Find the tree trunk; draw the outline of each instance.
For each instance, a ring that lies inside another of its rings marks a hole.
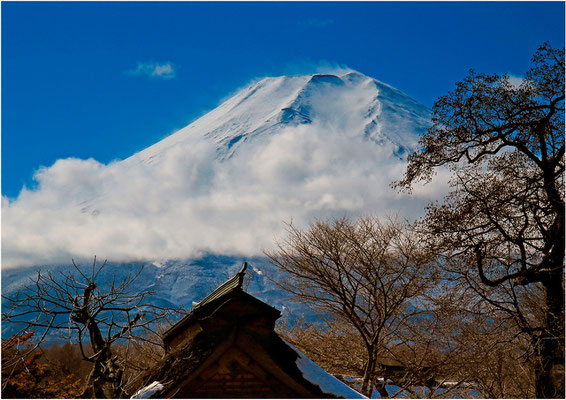
[[[87,379],[85,387],[79,397],[80,398],[105,398],[104,389],[103,391],[104,381],[101,372],[101,367],[99,362],[95,362],[91,371]]]
[[[381,398],[389,398],[389,394],[386,389],[386,385],[385,380],[384,382],[380,382],[375,384],[376,389],[379,393]]]
[[[386,386],[387,378],[384,374],[383,379],[383,381],[377,381],[376,377],[376,373],[374,373],[370,381],[371,382],[370,387],[372,388],[372,392],[369,393],[368,397],[372,398],[371,397],[373,390],[374,386],[378,393],[379,393],[381,398],[388,398],[390,397],[388,391],[387,393]]]
[[[122,398],[124,393],[121,386],[121,382],[123,370],[114,361],[110,347],[104,340],[96,321],[89,317],[88,321],[85,325],[89,331],[93,353],[97,354],[93,367],[87,381],[85,388],[80,396],[82,398],[101,398],[105,397],[104,392],[104,387],[105,383],[112,383],[113,387],[111,396],[114,398]]]
[[[372,379],[375,369],[376,358],[373,350],[368,350],[368,360],[365,367],[362,386],[361,390],[364,395],[371,398],[371,393],[373,389],[371,386]]]
[[[546,319],[544,329],[536,340],[535,346],[537,359],[536,361],[535,374],[536,394],[537,398],[565,398],[564,368],[564,342],[565,338],[564,315],[564,276],[561,268],[557,268],[557,272],[550,274],[549,278],[543,282],[546,292]]]

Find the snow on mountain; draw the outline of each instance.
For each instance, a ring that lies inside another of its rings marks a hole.
[[[131,292],[140,292],[144,290],[151,290],[155,293],[148,299],[152,304],[165,307],[183,307],[187,310],[200,301],[218,286],[241,270],[244,260],[251,266],[246,276],[247,291],[282,311],[283,318],[294,320],[306,315],[310,319],[314,314],[303,305],[289,302],[287,294],[276,287],[272,281],[280,278],[282,274],[263,257],[228,256],[207,254],[196,258],[180,260],[170,260],[159,262],[109,262],[98,276],[97,280],[100,292],[107,292],[112,281],[120,282],[128,276],[137,274],[143,265],[143,270],[136,281],[130,287]],[[26,285],[30,284],[30,278],[37,278],[37,269],[48,269],[56,278],[62,273],[77,273],[70,263],[39,268],[11,268],[2,270],[2,292],[4,296],[12,297]],[[24,326],[20,324],[2,323],[2,338],[9,337]],[[49,341],[66,338],[67,332],[54,332],[47,337]],[[90,273],[91,262],[79,264],[85,273]],[[6,306],[6,298],[2,298],[2,306]]]
[[[272,248],[275,240],[285,235],[285,221],[304,228],[314,219],[371,214],[383,215],[396,214],[410,219],[420,215],[423,206],[445,190],[443,183],[430,185],[410,196],[398,193],[389,187],[404,171],[406,154],[415,149],[418,138],[430,125],[430,110],[394,88],[357,72],[344,74],[288,76],[262,79],[241,90],[212,111],[165,139],[125,160],[105,165],[93,160],[63,159],[36,172],[37,190],[23,190],[16,200],[2,199],[2,280],[3,294],[13,294],[36,269],[33,265],[50,265],[56,269],[68,268],[71,258],[88,265],[93,255],[111,260],[109,273],[123,274],[144,263],[146,267],[142,284],[156,289],[156,302],[189,306],[240,267],[243,260],[251,261],[257,270],[250,290],[275,306],[290,312],[299,312],[284,302],[285,294],[278,291],[270,281],[278,273],[262,256],[263,250]]]
[[[194,257],[204,253],[258,255],[284,233],[284,220],[304,226],[315,218],[369,214],[397,214],[409,218],[417,217],[425,203],[438,195],[438,187],[433,185],[411,197],[397,193],[388,186],[403,173],[406,153],[415,148],[419,135],[429,127],[430,113],[427,108],[392,87],[357,72],[344,74],[287,76],[262,79],[241,90],[209,113],[165,139],[125,160],[105,165],[94,160],[62,159],[36,172],[37,190],[23,190],[16,200],[3,199],[3,268],[68,262],[71,257],[89,259],[94,254],[115,260],[180,259]]]
[[[167,156],[168,151],[187,144],[190,137],[205,137],[215,142],[219,159],[230,158],[239,147],[256,138],[279,133],[287,127],[302,124],[310,124],[317,120],[345,134],[354,135],[362,134],[369,139],[381,144],[388,142],[394,144],[401,153],[407,150],[414,150],[418,137],[429,125],[430,113],[427,108],[390,86],[356,72],[352,72],[341,76],[325,75],[286,76],[274,78],[265,78],[247,87],[215,109],[183,129],[128,159],[125,163],[141,162],[154,163]]]

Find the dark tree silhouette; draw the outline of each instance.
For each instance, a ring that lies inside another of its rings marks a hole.
[[[553,49],[546,43],[539,48],[532,60],[533,64],[520,86],[513,84],[507,75],[470,73],[452,92],[439,98],[433,108],[433,125],[420,141],[422,150],[410,155],[405,177],[395,185],[409,190],[416,181],[430,181],[437,167],[445,166],[452,169],[451,192],[442,204],[431,204],[420,225],[440,252],[454,256],[467,263],[468,273],[473,268],[478,283],[488,290],[505,291],[511,298],[506,301],[486,297],[492,304],[510,314],[522,333],[529,334],[535,355],[536,395],[541,398],[564,398],[564,267],[565,243],[564,228],[564,49]],[[517,299],[526,286],[542,288],[544,293],[543,318],[537,325],[522,312]]]
[[[110,397],[119,398],[128,394],[124,392],[123,372],[127,361],[118,357],[113,350],[113,345],[126,341],[151,341],[156,323],[163,321],[177,311],[172,309],[159,307],[152,304],[149,298],[152,292],[148,290],[134,291],[131,284],[140,276],[142,268],[135,274],[129,275],[120,282],[112,281],[100,286],[96,279],[107,263],[97,266],[95,257],[91,270],[88,275],[73,263],[76,273],[65,273],[55,276],[50,272],[39,272],[33,282],[20,291],[12,298],[6,298],[6,304],[2,318],[4,322],[24,324],[22,332],[35,331],[40,338],[35,346],[31,347],[27,352],[33,352],[50,333],[57,331],[61,334],[67,334],[69,339],[77,340],[83,359],[92,363],[92,369],[84,389],[79,396],[100,398],[105,397],[105,387],[110,386]],[[88,352],[86,346],[91,347]]]

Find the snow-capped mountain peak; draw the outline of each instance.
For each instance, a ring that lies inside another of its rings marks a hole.
[[[418,138],[430,125],[430,110],[393,87],[357,72],[344,74],[318,74],[262,78],[240,90],[213,110],[177,132],[125,160],[104,165],[94,160],[64,159],[36,172],[37,190],[24,190],[16,200],[7,200],[3,206],[3,266],[19,266],[68,262],[71,257],[89,259],[95,254],[116,261],[185,259],[207,253],[258,256],[284,233],[284,220],[302,226],[317,218],[325,219],[342,215],[397,214],[409,218],[415,217],[431,196],[404,198],[389,187],[403,172],[407,152],[415,149]]]
[[[357,72],[351,72],[340,76],[325,74],[273,77],[262,79],[249,85],[221,104],[215,109],[169,137],[135,155],[131,159],[154,162],[172,148],[183,145],[195,137],[205,137],[215,143],[220,159],[230,158],[240,146],[261,136],[277,134],[285,128],[293,125],[318,123],[341,131],[346,135],[361,135],[378,143],[391,142],[402,152],[414,149],[419,135],[429,124],[430,114],[427,108],[390,86]]]
[[[124,160],[105,165],[94,160],[64,159],[36,172],[37,190],[24,190],[16,200],[4,200],[2,234],[3,294],[14,294],[40,265],[68,271],[71,257],[88,265],[94,255],[110,261],[107,276],[122,275],[146,265],[138,285],[156,290],[156,304],[191,306],[241,265],[244,260],[252,263],[255,277],[250,289],[264,300],[288,313],[298,312],[281,300],[287,296],[270,283],[280,273],[263,258],[263,251],[285,236],[285,221],[301,228],[316,219],[370,214],[384,216],[396,214],[409,219],[419,215],[424,205],[443,192],[432,184],[422,195],[404,196],[391,189],[389,184],[404,172],[406,152],[415,148],[418,138],[430,125],[430,110],[394,88],[357,72],[271,77],[255,81],[191,124],[152,146]]]

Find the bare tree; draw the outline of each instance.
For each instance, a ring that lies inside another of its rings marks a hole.
[[[564,258],[565,254],[564,217],[564,49],[554,49],[544,43],[533,57],[533,65],[520,85],[514,85],[506,75],[491,75],[471,73],[466,79],[458,83],[454,91],[438,99],[433,108],[433,125],[420,141],[422,150],[409,156],[409,163],[405,176],[397,185],[407,189],[420,180],[429,181],[437,167],[446,166],[453,170],[452,191],[442,204],[430,205],[420,227],[439,253],[447,257],[446,265],[452,265],[454,276],[468,282],[469,286],[485,303],[507,315],[515,324],[516,332],[528,335],[534,349],[535,358],[536,396],[543,398],[564,398]],[[533,318],[519,300],[527,295],[533,286],[543,290],[542,319]]]
[[[513,305],[507,302],[508,298],[503,286],[492,288],[488,291],[477,282],[472,284],[462,276],[448,274],[441,281],[443,286],[435,294],[435,314],[444,328],[434,334],[440,338],[446,359],[442,375],[449,383],[461,382],[463,386],[473,387],[483,398],[531,398],[535,396],[533,350],[528,336],[518,334],[515,322],[509,313],[514,313]],[[516,299],[518,305],[525,314],[529,313],[531,300],[526,297]],[[532,314],[528,316],[534,321],[538,318]],[[511,307],[507,313],[502,310],[507,307]],[[489,302],[484,297],[488,296]]]
[[[12,298],[8,298],[2,316],[4,322],[24,324],[23,332],[31,330],[39,332],[37,346],[51,333],[57,332],[77,341],[83,358],[92,363],[92,368],[81,397],[105,397],[105,386],[110,386],[110,396],[116,398],[124,397],[122,377],[124,372],[125,360],[118,359],[113,350],[115,344],[126,341],[150,341],[156,323],[165,319],[177,311],[151,304],[151,290],[134,291],[132,285],[139,276],[143,268],[118,282],[114,280],[99,287],[97,280],[99,274],[107,263],[97,266],[95,257],[90,273],[85,273],[73,262],[75,273],[61,273],[56,277],[50,272],[38,272],[32,283],[19,292]]]
[[[352,223],[347,217],[330,222],[315,222],[307,232],[292,226],[288,225],[288,237],[278,245],[278,251],[266,253],[272,263],[285,272],[286,278],[277,283],[296,299],[324,313],[329,313],[341,323],[349,324],[357,332],[366,352],[363,376],[362,393],[369,395],[375,382],[379,357],[388,345],[411,319],[423,313],[422,295],[434,281],[434,269],[429,268],[429,259],[419,249],[419,245],[400,223],[394,221],[382,222],[375,218],[367,217]]]
[[[408,325],[411,329],[398,336],[378,352],[374,383],[381,397],[439,398],[470,397],[470,387],[471,375],[460,373],[456,381],[452,371],[460,371],[464,360],[454,351],[447,352],[444,343],[452,340],[438,335],[438,328],[430,330],[433,319],[419,318]],[[324,318],[310,323],[303,319],[279,327],[278,333],[327,371],[344,381],[355,389],[359,389],[360,382],[359,377],[363,375],[367,359],[367,351],[364,343],[359,334],[353,326],[331,318]],[[402,390],[392,390],[392,386],[387,387],[386,382]]]
[[[333,375],[339,377],[358,377],[363,375],[366,358],[366,349],[357,331],[349,324],[344,324],[329,318],[318,318],[316,322],[307,321],[303,317],[298,320],[292,321],[282,321],[276,331],[289,342],[299,349],[318,365]]]

